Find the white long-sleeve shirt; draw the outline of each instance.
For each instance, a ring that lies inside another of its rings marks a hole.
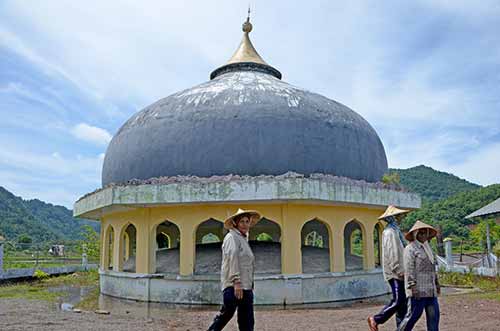
[[[242,235],[232,228],[226,235],[223,242],[222,249],[221,283],[222,290],[233,285],[235,281],[240,281],[242,289],[248,290],[253,289],[254,273],[254,256],[248,242],[248,238]]]
[[[401,280],[405,279],[399,275],[403,275],[404,271],[404,248],[403,244],[400,239],[396,229],[389,226],[387,226],[384,230],[382,234],[382,263],[384,276],[385,280],[396,279]]]

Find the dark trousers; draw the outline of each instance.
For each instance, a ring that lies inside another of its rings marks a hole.
[[[236,299],[233,287],[229,287],[223,290],[223,304],[219,314],[218,313],[208,331],[219,331],[223,329],[233,316],[237,308],[238,311],[237,316],[238,327],[240,331],[254,331],[253,290],[243,290],[243,298],[240,300]]]
[[[396,313],[396,324],[398,328],[404,318],[406,314],[407,310],[406,296],[405,294],[404,281],[395,279],[391,279],[387,282],[389,282],[392,292],[392,299],[379,313],[374,316],[374,319],[377,324],[384,324],[388,320]]]
[[[411,331],[425,309],[427,326],[427,331],[438,331],[439,329],[440,312],[437,297],[433,297],[417,298],[410,297],[408,300],[408,311],[398,330],[403,331]]]

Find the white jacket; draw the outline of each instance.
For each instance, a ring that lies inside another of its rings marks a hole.
[[[235,281],[240,281],[243,289],[248,290],[253,289],[254,275],[254,256],[248,242],[248,237],[244,236],[236,230],[232,229],[226,234],[223,242],[222,249],[221,283],[222,289],[233,286]]]
[[[382,234],[382,263],[384,276],[385,280],[396,279],[401,280],[405,278],[398,276],[404,274],[404,247],[401,241],[397,232],[393,227],[387,226],[384,230]]]

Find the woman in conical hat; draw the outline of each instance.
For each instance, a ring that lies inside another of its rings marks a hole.
[[[214,319],[214,320],[208,331],[221,331],[233,316],[237,308],[238,311],[238,325],[240,330],[254,331],[253,294],[254,264],[254,256],[248,242],[248,235],[250,228],[254,226],[261,218],[260,213],[254,210],[249,210],[237,209],[239,210],[224,221],[224,227],[229,230],[224,239],[222,247],[221,287],[223,291],[223,305],[220,312]]]
[[[383,220],[388,223],[382,234],[382,246],[381,259],[383,270],[384,278],[389,284],[391,289],[392,295],[391,301],[383,307],[381,311],[375,315],[371,316],[367,319],[370,330],[374,331],[378,330],[378,325],[386,322],[395,314],[397,327],[403,319],[406,313],[406,299],[404,287],[404,266],[403,255],[405,242],[403,234],[399,228],[399,224],[403,216],[407,214],[409,210],[400,209],[394,206],[390,205],[386,210],[378,219]]]
[[[408,303],[408,311],[400,326],[401,331],[411,331],[425,309],[427,324],[427,330],[438,330],[440,315],[437,297],[440,293],[440,287],[436,271],[437,265],[435,256],[429,244],[429,240],[433,238],[437,235],[437,230],[431,226],[421,221],[417,221],[404,237],[411,242],[405,248],[404,254],[405,264],[405,282],[406,294],[409,298]]]

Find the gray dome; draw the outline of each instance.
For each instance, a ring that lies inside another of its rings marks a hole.
[[[213,79],[195,87],[179,92],[160,100],[136,114],[124,124],[113,138],[107,150],[103,167],[102,184],[122,183],[132,179],[145,179],[162,176],[193,175],[204,177],[232,174],[245,175],[279,175],[291,171],[303,174],[322,173],[369,181],[379,181],[388,168],[384,148],[377,134],[367,121],[346,106],[322,96],[288,84],[280,80],[279,72],[273,68],[253,63],[239,63],[220,68],[212,74]]]

